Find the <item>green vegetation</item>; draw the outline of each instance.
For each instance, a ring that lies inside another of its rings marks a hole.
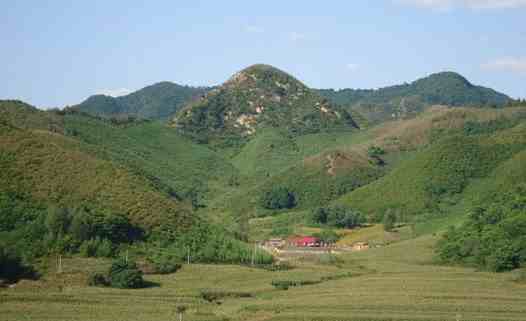
[[[13,282],[17,281],[22,278],[36,278],[36,273],[33,267],[23,262],[23,259],[14,251],[10,251],[8,247],[0,241],[0,280],[4,280],[9,282]]]
[[[517,124],[517,119],[507,119],[508,125],[492,126],[505,120],[480,124],[485,129],[480,133],[475,132],[473,124],[468,122],[460,129],[451,129],[447,132],[441,131],[441,138],[437,138],[435,142],[395,168],[386,176],[364,187],[351,192],[342,198],[342,202],[369,215],[374,221],[381,221],[388,210],[396,211],[400,221],[405,222],[418,216],[423,218],[442,216],[454,206],[461,203],[463,199],[470,200],[470,186],[474,186],[482,179],[491,175],[497,167],[525,149],[526,145],[524,130],[524,123]]]
[[[137,267],[136,263],[131,261],[127,261],[121,258],[114,261],[112,264],[108,274],[110,286],[117,288],[125,289],[130,288],[139,288],[144,286],[143,274]]]
[[[95,95],[90,97],[79,105],[72,107],[73,110],[77,110],[88,113],[92,115],[110,118],[112,117],[123,118],[130,116],[142,119],[167,120],[181,108],[184,104],[205,94],[210,88],[203,87],[195,88],[196,87],[183,86],[169,82],[160,82],[124,96],[114,98],[109,96],[101,95]]]
[[[339,205],[335,205],[333,206],[316,208],[312,210],[309,218],[310,222],[314,224],[325,225],[338,228],[346,228],[350,229],[362,225],[366,221],[365,217],[359,212],[351,209],[347,207]]]
[[[335,90],[331,89],[318,90],[321,95],[340,105],[349,106],[350,110],[355,110],[366,117],[369,121],[376,122],[388,120],[393,118],[405,118],[414,116],[423,111],[427,106],[436,105],[482,107],[502,107],[509,104],[512,100],[507,96],[488,88],[473,85],[462,76],[452,72],[441,72],[415,81],[409,84],[397,85],[376,90],[348,89]]]
[[[357,127],[349,114],[343,109],[329,102],[291,76],[273,67],[265,65],[254,65],[243,70],[235,75],[220,87],[209,92],[205,97],[188,105],[179,111],[173,122],[176,129],[181,133],[199,142],[222,146],[238,146],[244,144],[250,137],[263,128],[280,128],[295,136],[326,131],[349,130]]]
[[[1,292],[0,308],[7,319],[33,319],[168,320],[184,313],[186,320],[444,320],[453,318],[475,320],[522,320],[525,304],[522,274],[525,262],[526,125],[524,108],[430,108],[413,119],[389,122],[358,131],[349,115],[287,74],[268,66],[257,65],[244,70],[201,99],[186,104],[170,127],[144,118],[142,106],[166,106],[164,99],[152,91],[156,104],[135,96],[137,107],[114,111],[117,118],[94,117],[74,109],[44,112],[17,101],[0,101],[0,285],[19,281],[15,286]],[[447,95],[453,104],[481,98],[481,91],[456,75],[443,74],[431,81],[396,88],[387,106],[371,108],[372,112],[391,113],[390,106],[402,106],[395,118],[418,114],[424,105]],[[313,235],[334,246],[326,249],[270,249],[255,243],[275,236],[286,238],[292,235]],[[418,87],[423,97],[394,95],[406,87]],[[358,242],[367,242],[370,248],[359,251],[349,249]],[[359,102],[351,117],[358,119],[365,105]],[[42,276],[37,280],[26,280],[34,271]],[[149,118],[167,118],[155,112]]]
[[[438,245],[438,256],[442,262],[451,263],[460,263],[497,272],[514,269],[522,266],[526,260],[526,240],[524,236],[524,231],[526,227],[526,186],[523,181],[517,185],[510,184],[509,177],[507,184],[499,186],[499,193],[486,193],[487,197],[480,200],[478,205],[469,210],[466,222],[459,227],[451,226]],[[524,168],[511,175],[524,176]],[[519,157],[524,158],[525,153],[521,153]]]
[[[281,186],[274,186],[268,191],[264,192],[264,193],[260,200],[262,207],[272,210],[290,209],[296,206],[295,195],[285,187]]]

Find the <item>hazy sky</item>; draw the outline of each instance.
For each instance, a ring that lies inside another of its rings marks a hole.
[[[209,85],[222,83],[233,73],[253,63],[272,64],[292,74],[312,87],[333,88],[351,87],[372,88],[411,81],[431,73],[446,70],[458,71],[474,83],[495,88],[514,97],[526,97],[526,0],[443,0],[249,1],[93,1],[14,1],[0,0],[0,98],[18,98],[40,107],[59,106],[78,103],[93,93],[122,94],[163,80],[192,85]]]

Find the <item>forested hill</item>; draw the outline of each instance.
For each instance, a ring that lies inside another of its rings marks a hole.
[[[182,133],[200,141],[225,140],[237,140],[241,138],[249,139],[263,128],[282,128],[292,135],[297,135],[319,132],[323,130],[349,130],[357,127],[349,113],[321,96],[290,75],[274,67],[260,64],[251,66],[237,73],[221,86],[211,91],[204,97],[185,106],[177,115],[172,124]]]
[[[95,95],[90,97],[83,102],[73,108],[93,115],[105,117],[125,117],[130,116],[140,118],[158,120],[165,120],[177,112],[180,107],[192,100],[198,98],[206,93],[211,88],[205,87],[196,87],[184,86],[169,82],[160,82],[153,85],[149,86],[127,95],[119,97],[112,97],[104,95]]]
[[[340,105],[348,106],[352,109],[360,112],[370,120],[375,121],[381,121],[393,118],[401,118],[413,115],[420,112],[426,107],[432,105],[462,106],[473,107],[502,107],[510,102],[511,98],[492,89],[474,85],[461,75],[453,72],[440,72],[407,84],[398,85],[377,89],[343,89],[339,90],[329,89],[322,89],[317,91],[323,96]]]

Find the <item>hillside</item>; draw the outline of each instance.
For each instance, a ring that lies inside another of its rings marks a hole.
[[[211,88],[203,87],[195,87],[183,86],[169,82],[160,82],[124,96],[118,97],[113,97],[102,95],[95,95],[90,97],[80,104],[73,107],[74,109],[94,115],[104,117],[126,117],[131,116],[143,119],[166,120],[178,111],[180,107],[192,100],[198,98],[206,93]]]
[[[435,218],[451,214],[463,214],[464,209],[477,202],[482,195],[487,195],[496,181],[495,171],[505,171],[501,166],[519,166],[517,155],[526,149],[525,113],[524,109],[511,109],[506,111],[490,113],[486,112],[479,113],[466,110],[450,113],[448,117],[435,118],[433,131],[429,131],[431,143],[395,168],[389,174],[373,183],[351,192],[338,201],[367,213],[375,220],[380,220],[389,211],[396,211],[403,222],[417,217],[421,220]],[[523,177],[517,177],[518,181],[524,181]]]
[[[431,105],[463,106],[474,107],[503,107],[511,101],[509,97],[492,89],[474,85],[461,75],[453,72],[440,72],[417,80],[409,84],[397,85],[374,90],[360,89],[343,89],[339,90],[327,89],[318,90],[321,95],[338,104],[346,106],[362,114],[369,120],[375,122],[387,120],[411,117],[421,112],[427,107]]]
[[[198,145],[179,135],[172,129],[159,122],[153,121],[138,121],[121,124],[79,113],[67,113],[64,117],[64,124],[68,136],[82,142],[84,149],[100,158],[112,161],[127,167],[136,172],[146,177],[159,189],[169,194],[181,199],[191,200],[195,205],[204,203],[206,197],[212,197],[228,189],[228,179],[237,176],[237,171],[226,159],[210,150],[206,146]]]
[[[189,206],[156,189],[150,181],[113,162],[98,158],[87,152],[84,146],[76,140],[66,137],[61,133],[41,129],[32,124],[45,124],[51,118],[57,117],[20,102],[1,101],[0,108],[5,116],[9,114],[6,110],[15,111],[18,116],[15,123],[8,117],[2,117],[0,124],[0,174],[2,182],[0,193],[11,195],[46,206],[85,207],[96,211],[117,213],[128,216],[132,222],[145,227],[156,226],[168,217],[173,217],[183,226],[188,226],[191,221]],[[27,118],[28,122],[18,120]]]
[[[357,127],[351,116],[347,112],[336,105],[332,104],[296,79],[284,72],[271,66],[263,65],[253,65],[239,72],[222,85],[208,93],[205,97],[189,104],[179,111],[172,123],[179,132],[200,142],[221,141],[228,144],[236,144],[243,140],[248,140],[263,128],[280,128],[292,135],[299,135],[324,131],[345,130],[350,130]]]

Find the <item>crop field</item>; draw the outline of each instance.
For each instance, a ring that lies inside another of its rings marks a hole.
[[[337,264],[327,265],[314,262],[301,263],[291,270],[275,272],[247,267],[220,265],[187,265],[173,275],[147,275],[146,279],[151,282],[152,287],[136,290],[123,290],[85,286],[85,277],[88,271],[107,268],[109,262],[93,259],[65,259],[64,272],[59,278],[53,271],[52,263],[40,281],[23,281],[13,288],[0,290],[0,320],[98,320],[103,321],[152,320],[177,320],[176,307],[182,305],[188,307],[183,320],[407,320],[526,320],[526,284],[514,282],[512,273],[496,273],[477,272],[472,269],[432,265],[432,248],[436,237],[427,236],[400,242],[385,247],[344,255]],[[310,281],[316,284],[292,287],[287,290],[276,290],[271,283],[279,280]],[[200,295],[202,291],[223,292],[229,297],[208,302]]]

